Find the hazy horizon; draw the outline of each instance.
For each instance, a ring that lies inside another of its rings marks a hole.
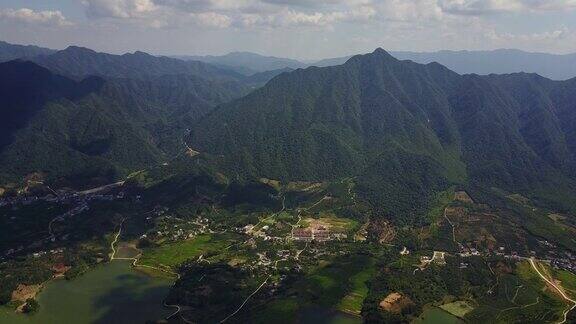
[[[433,52],[440,50],[488,50],[511,48],[532,52],[563,54],[576,52],[576,2],[572,0],[404,0],[321,0],[317,1],[255,0],[88,0],[81,1],[61,0],[41,3],[33,0],[6,0],[0,3],[0,38],[12,43],[29,44],[58,49],[73,45],[87,47],[98,51],[119,54],[139,50],[159,55],[222,55],[230,52],[245,51],[268,56],[285,57],[303,60],[314,60],[369,52],[378,47],[391,51]]]
[[[576,52],[564,53],[555,53],[540,51],[528,51],[516,48],[501,48],[476,50],[464,49],[451,49],[453,50],[442,49],[430,51],[391,50],[378,46],[371,50],[364,52],[351,53],[346,55],[329,57],[322,57],[311,59],[305,59],[275,55],[249,50],[251,49],[241,50],[235,50],[227,52],[217,53],[198,54],[194,53],[182,53],[160,54],[152,52],[149,52],[138,49],[126,52],[116,52],[102,51],[92,48],[84,46],[80,46],[75,44],[71,44],[63,48],[46,47],[46,48],[59,51],[72,46],[88,48],[97,52],[118,55],[133,53],[140,51],[145,52],[151,55],[158,56],[177,57],[212,56],[216,57],[239,53],[253,54],[265,57],[273,57],[281,59],[290,59],[304,63],[312,63],[320,60],[341,58],[350,56],[366,54],[372,52],[378,48],[381,48],[390,53],[415,53],[430,54],[442,52],[464,53],[469,52],[485,52],[508,51],[519,51],[530,54],[541,54],[563,56],[576,54]],[[0,39],[2,41],[13,45],[32,46],[44,47],[37,44],[31,43],[18,43],[10,42]]]

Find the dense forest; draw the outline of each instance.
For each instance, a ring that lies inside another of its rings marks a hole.
[[[355,56],[342,66],[302,69],[280,75],[247,96],[219,107],[202,119],[193,128],[187,143],[194,149],[220,158],[220,165],[231,174],[247,178],[255,176],[287,180],[330,180],[345,177],[356,177],[362,195],[378,209],[396,219],[409,222],[424,217],[428,203],[433,194],[452,183],[495,186],[522,193],[571,209],[576,207],[575,202],[556,197],[559,191],[575,193],[575,161],[574,129],[576,112],[571,96],[574,81],[559,82],[528,74],[496,76],[459,75],[436,63],[424,65],[395,59],[381,48],[372,54]]]

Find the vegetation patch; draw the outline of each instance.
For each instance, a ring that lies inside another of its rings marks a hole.
[[[353,275],[348,282],[351,288],[347,295],[341,300],[338,309],[342,311],[356,315],[360,315],[364,301],[368,294],[369,290],[367,284],[371,278],[372,278],[376,271],[372,260],[371,259],[363,270]]]
[[[144,250],[143,256],[140,260],[140,264],[155,266],[163,266],[174,267],[190,259],[199,257],[208,253],[217,253],[229,245],[229,241],[224,237],[216,237],[211,234],[204,234],[188,240],[174,243],[165,244],[158,247]]]
[[[439,307],[457,317],[462,318],[468,313],[475,309],[475,308],[466,301],[456,301],[454,302],[442,305]]]
[[[465,203],[472,204],[475,202],[473,200],[466,191],[456,191],[454,195],[454,200]]]

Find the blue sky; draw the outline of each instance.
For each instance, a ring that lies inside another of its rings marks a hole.
[[[107,52],[120,53],[141,50],[157,54],[222,54],[232,51],[250,51],[271,55],[304,59],[334,57],[370,51],[377,47],[393,50],[427,51],[440,50],[515,48],[531,51],[558,53],[576,52],[576,0],[53,0],[49,1],[27,0],[0,0],[0,39],[13,43],[34,44],[59,49],[71,45],[80,45]]]

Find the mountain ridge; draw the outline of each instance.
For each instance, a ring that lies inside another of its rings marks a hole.
[[[0,62],[11,61],[9,60],[19,59],[30,58],[43,55],[47,55],[52,54],[56,52],[56,50],[40,47],[33,45],[26,45],[12,44],[0,40]]]
[[[384,212],[406,218],[409,214],[422,213],[423,208],[409,209],[400,212],[390,207],[399,202],[406,205],[408,201],[429,200],[434,191],[450,183],[475,183],[487,186],[493,185],[518,192],[553,191],[555,186],[570,188],[574,183],[574,178],[561,180],[568,172],[556,162],[568,158],[567,169],[575,165],[573,143],[562,144],[566,133],[573,133],[573,126],[566,124],[560,126],[548,109],[542,108],[539,102],[549,100],[560,83],[544,79],[541,93],[534,96],[532,111],[519,102],[531,90],[521,87],[515,93],[495,80],[496,76],[460,75],[436,63],[424,65],[408,61],[400,61],[380,48],[369,54],[354,56],[343,65],[322,68],[312,67],[282,74],[270,81],[267,85],[245,97],[219,107],[200,120],[193,128],[187,143],[196,150],[218,157],[222,166],[232,174],[286,180],[331,180],[347,177],[358,177],[366,198],[385,208]],[[528,121],[543,115],[560,131],[545,134],[546,141],[553,141],[561,146],[550,158],[533,137],[543,129]],[[396,193],[401,187],[416,192],[418,197],[405,198]],[[558,109],[573,117],[574,109],[562,106],[557,102]],[[384,202],[377,203],[378,195],[390,195]],[[518,77],[510,74],[501,79]]]
[[[128,173],[158,164],[183,150],[182,137],[189,123],[211,110],[213,106],[240,96],[245,93],[245,88],[232,81],[208,80],[191,75],[166,75],[144,79],[103,78],[90,76],[80,81],[61,76],[32,62],[11,61],[0,64],[0,87],[3,103],[1,110],[3,118],[0,123],[3,141],[0,146],[0,162],[3,166],[0,177],[3,182],[18,181],[29,174],[36,172],[43,172],[49,181],[61,179],[76,181],[76,185],[84,185],[94,178],[100,178],[109,181],[123,177]]]
[[[169,74],[188,74],[210,79],[222,79],[229,80],[243,78],[239,74],[200,62],[192,61],[188,62],[166,57],[158,57],[139,51],[118,55],[98,52],[87,48],[76,46],[70,46],[65,49],[49,55],[35,57],[30,60],[59,74],[79,79],[89,75],[117,78],[146,78]]]

